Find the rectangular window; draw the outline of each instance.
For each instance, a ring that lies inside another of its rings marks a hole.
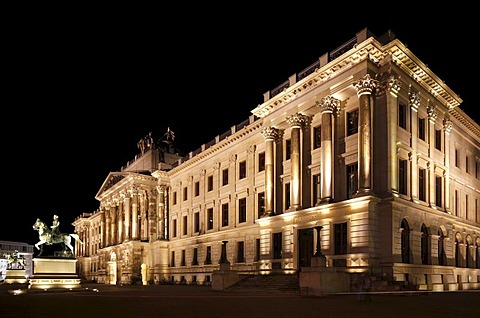
[[[258,209],[257,218],[261,218],[264,215],[265,211],[265,192],[259,192],[257,196],[257,203]]]
[[[469,195],[465,195],[465,218],[468,220],[470,220],[469,205]]]
[[[453,211],[455,216],[459,216],[459,191],[457,190],[455,190],[454,201],[454,211]]]
[[[421,140],[426,141],[426,124],[425,126],[426,121],[425,118],[419,118],[418,121],[418,136]]]
[[[193,254],[192,261],[192,265],[198,265],[198,248],[193,248]]]
[[[188,231],[187,233],[188,229],[188,216],[183,216],[183,235],[187,235]]]
[[[200,212],[195,212],[194,215],[194,233],[198,233],[200,230]]]
[[[274,259],[281,259],[282,257],[283,252],[282,251],[283,247],[282,240],[282,233],[280,232],[276,233],[273,233],[273,255]]]
[[[442,197],[443,188],[442,185],[442,177],[440,176],[436,176],[435,179],[435,202],[436,206],[442,207],[443,206]]]
[[[211,250],[211,246],[207,246],[206,249],[206,255],[205,264],[212,264],[211,253],[212,255]]]
[[[345,221],[344,223],[334,224],[334,251],[335,255],[342,255],[347,254],[347,224]]]
[[[260,254],[261,256],[260,249],[260,239],[255,239],[255,261],[259,261],[260,259]]]
[[[321,126],[315,126],[313,130],[313,149],[316,149],[321,147]]]
[[[239,241],[241,242],[237,242],[237,263],[241,263],[245,262],[245,258],[244,243],[243,241]]]
[[[398,109],[398,123],[399,127],[404,128],[402,129],[407,129],[407,107],[405,104],[401,103],[400,102]]]
[[[469,159],[468,154],[465,159],[465,165],[466,165],[465,169],[466,173],[470,173],[469,164]]]
[[[188,189],[189,188],[185,187],[183,189],[183,201],[186,201],[188,198]]]
[[[173,205],[176,205],[177,203],[177,192],[175,191],[172,196],[173,196],[172,201],[173,201]]]
[[[320,201],[321,197],[321,181],[320,174],[316,174],[312,176],[312,206],[314,206]]]
[[[228,185],[229,181],[229,169],[227,168],[228,169],[223,169],[222,172],[222,186]]]
[[[221,208],[222,210],[221,214],[222,216],[222,227],[228,226],[229,212],[229,207],[228,203],[224,203],[226,204],[222,204]]]
[[[292,140],[288,139],[286,140],[285,141],[285,160],[290,160],[291,154],[291,141]]]
[[[359,164],[355,163],[346,166],[347,174],[347,197],[349,198],[353,197],[356,193],[358,189],[358,165]]]
[[[246,178],[247,174],[246,162],[245,160],[240,162],[239,163],[239,180],[242,179]]]
[[[285,207],[285,211],[289,209],[291,204],[290,195],[290,183],[285,183],[284,190],[284,197]]]
[[[177,219],[174,219],[172,223],[172,237],[176,237],[177,235]]]
[[[349,136],[358,133],[358,109],[347,113],[347,136]]]
[[[209,177],[208,175],[207,182],[207,191],[209,192],[213,190],[213,177],[211,174]]]
[[[258,172],[264,171],[265,169],[265,152],[262,152],[258,154]]]
[[[200,194],[200,182],[198,181],[196,181],[194,185],[194,193],[195,197],[199,196]]]
[[[242,198],[238,200],[239,218],[238,222],[241,223],[242,223],[246,222],[247,208],[247,202],[246,198]]]
[[[440,151],[442,150],[442,130],[440,129],[436,129],[435,132],[435,148]]]
[[[186,266],[186,252],[185,250],[181,250],[181,265],[179,266]]]
[[[399,159],[399,170],[398,174],[399,186],[399,193],[405,195],[407,195],[407,160],[401,159]]]
[[[426,170],[421,168],[420,168],[418,173],[419,173],[418,177],[419,187],[419,200],[424,201],[426,201]]]
[[[207,211],[207,230],[211,230],[213,229],[214,219],[213,208],[208,208]]]
[[[455,149],[455,167],[458,167],[459,169],[459,150],[457,149]]]
[[[175,267],[175,251],[172,251],[171,254],[171,260],[170,265],[171,267]]]

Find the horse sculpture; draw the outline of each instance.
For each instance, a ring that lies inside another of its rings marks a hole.
[[[43,244],[49,245],[58,244],[63,244],[64,248],[63,252],[66,252],[67,247],[73,255],[74,253],[74,249],[71,243],[73,238],[81,244],[83,244],[83,242],[77,234],[54,233],[44,222],[37,218],[36,222],[33,226],[34,229],[38,231],[40,241],[34,245],[40,252],[38,256],[40,256],[43,251]]]
[[[24,269],[25,265],[25,259],[21,256],[19,255],[17,250],[16,250],[12,253],[4,253],[3,255],[8,262],[7,267],[7,269]]]

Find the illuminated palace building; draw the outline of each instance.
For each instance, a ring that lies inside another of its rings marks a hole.
[[[480,127],[459,106],[463,101],[390,31],[376,38],[365,28],[340,47],[323,55],[311,65],[264,94],[264,102],[253,109],[249,118],[185,156],[178,155],[173,146],[173,132],[169,131],[156,141],[149,135],[139,141],[139,154],[121,170],[109,174],[97,194],[99,209],[76,218],[73,225],[85,244],[75,246],[81,278],[107,284],[156,283],[166,282],[209,284],[223,257],[239,275],[298,274],[310,266],[315,253],[323,253],[327,267],[351,277],[363,272],[388,286],[398,285],[427,290],[480,289]]]

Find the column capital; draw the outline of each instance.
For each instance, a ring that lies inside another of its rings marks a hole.
[[[273,127],[264,127],[261,132],[265,139],[265,141],[271,140],[274,141],[278,139],[280,135],[280,133],[278,129]]]
[[[427,107],[427,113],[429,120],[431,123],[435,123],[436,117],[437,119],[438,113],[437,108],[433,105],[429,104]]]
[[[300,113],[296,113],[296,114],[291,115],[286,118],[287,123],[292,127],[296,127],[300,128],[301,127],[305,124],[309,122],[310,118],[309,116],[304,115]]]
[[[335,98],[330,95],[327,96],[322,98],[320,102],[316,101],[317,106],[319,106],[321,110],[321,113],[339,114],[340,108],[340,100],[339,100]]]
[[[420,93],[416,92],[411,92],[409,96],[409,98],[410,106],[413,111],[417,112],[420,105]]]
[[[451,120],[447,118],[444,118],[443,123],[443,127],[444,129],[447,134],[450,134],[450,132],[452,128],[453,124]]]
[[[371,95],[374,89],[379,86],[379,82],[376,80],[370,77],[370,74],[366,74],[365,76],[358,80],[353,82],[353,85],[357,91],[357,95],[360,96],[366,94]]]
[[[400,80],[394,75],[390,75],[387,80],[386,84],[386,88],[393,96],[397,97],[401,87]]]

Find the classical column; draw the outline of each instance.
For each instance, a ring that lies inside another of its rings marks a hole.
[[[398,194],[398,167],[397,138],[398,116],[398,94],[400,90],[400,80],[393,75],[391,75],[387,80],[386,87],[386,91],[390,94],[386,94],[387,110],[387,122],[388,132],[386,137],[388,141],[388,155],[387,153],[388,161],[388,171],[387,175],[388,183],[387,182],[388,189],[393,194]]]
[[[124,239],[124,231],[123,233],[124,227],[124,215],[123,202],[123,198],[121,195],[121,200],[119,200],[117,213],[118,223],[117,221],[118,224],[117,229],[118,227],[117,238],[117,243],[119,244],[123,243]]]
[[[106,246],[110,246],[112,244],[111,235],[111,213],[110,208],[107,208],[106,212],[105,210],[106,216],[106,226],[105,235],[106,241],[105,239],[106,245]]]
[[[334,168],[333,163],[334,150],[333,146],[333,116],[337,114],[340,108],[340,101],[330,96],[325,96],[318,105],[321,109],[321,120],[322,118],[321,127],[321,194],[320,203],[330,203],[333,199],[333,193],[332,189],[333,183],[333,172]]]
[[[118,210],[117,206],[115,202],[112,202],[111,211],[111,219],[112,217],[111,224],[111,234],[110,232],[111,238],[111,243],[112,245],[116,245],[118,243],[117,236],[118,229],[117,228],[118,224],[117,226],[118,215],[117,217]]]
[[[266,127],[261,131],[265,139],[265,209],[264,213],[262,217],[272,215],[274,214],[274,206],[273,202],[274,194],[274,186],[275,182],[274,178],[275,172],[274,173],[275,165],[274,167],[275,157],[274,146],[279,137],[279,133],[278,129],[271,127]]]
[[[157,219],[156,202],[156,198],[155,191],[151,189],[148,193],[148,238],[150,242],[156,240],[158,236],[157,235]]]
[[[157,227],[158,239],[165,239],[165,223],[166,225],[165,218],[165,197],[166,185],[159,185],[158,187],[157,185],[158,201],[158,215],[157,220],[158,224]]]
[[[124,223],[124,232],[125,240],[131,240],[131,199],[127,192],[124,197],[124,204],[123,202],[125,216]]]
[[[132,201],[132,239],[134,240],[138,240],[138,192],[136,188],[137,187],[132,187],[131,191]]]
[[[300,113],[296,113],[286,118],[287,123],[291,126],[291,147],[290,162],[291,166],[290,177],[290,187],[291,205],[289,211],[295,211],[301,208],[300,200],[301,196],[301,161],[302,159],[300,155],[301,153],[301,137],[300,135],[301,129],[305,122],[307,121],[308,117]]]
[[[101,242],[100,247],[103,248],[107,246],[107,241],[106,228],[108,228],[106,222],[106,213],[104,209],[101,213],[100,232]]]
[[[432,161],[434,157],[435,143],[435,124],[437,116],[437,111],[436,107],[432,105],[427,106],[428,123],[429,153],[429,157]],[[429,205],[435,209],[436,204],[435,199],[435,168],[433,163],[429,162],[428,166],[429,178]]]
[[[411,114],[410,118],[411,142],[411,148],[413,149],[410,158],[410,180],[411,198],[414,202],[418,202],[418,160],[416,151],[417,147],[418,129],[418,109],[420,105],[420,98],[419,93],[411,92],[409,98]]]
[[[445,211],[449,213],[450,213],[450,195],[449,184],[450,150],[450,134],[452,127],[452,123],[450,119],[446,118],[445,118],[443,122],[444,136],[445,144],[444,148],[445,158],[445,166],[446,168],[444,181],[445,185],[444,190],[445,188],[445,197],[444,202]]]
[[[374,102],[372,95],[373,90],[378,86],[378,81],[371,78],[369,74],[366,74],[363,78],[353,83],[353,84],[357,91],[357,95],[359,99],[359,110],[358,127],[359,131],[358,144],[358,188],[357,195],[371,194],[372,190],[372,185],[371,181],[372,177],[372,167],[371,163],[372,159],[372,142],[371,138],[372,134],[372,118]]]

